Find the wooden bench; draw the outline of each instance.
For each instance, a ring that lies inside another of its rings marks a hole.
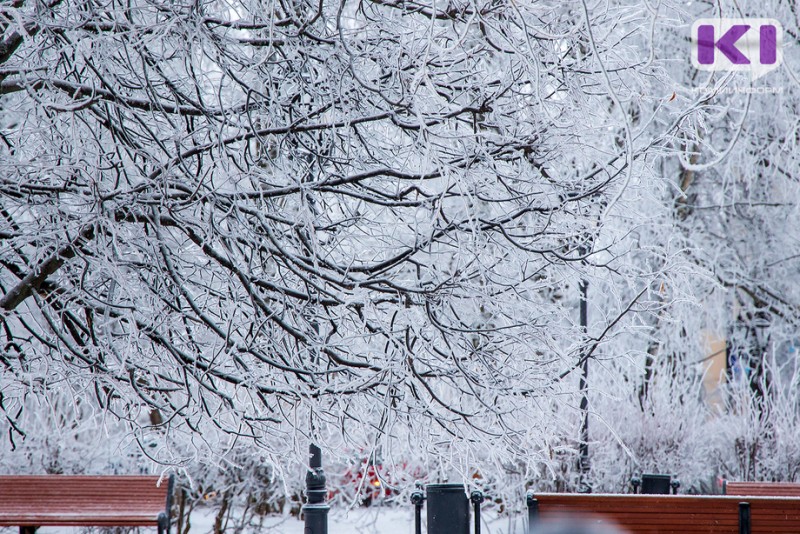
[[[800,533],[800,498],[784,497],[753,497],[670,495],[573,494],[572,494],[528,493],[529,534],[535,532],[535,526],[540,519],[571,518],[587,519],[592,522],[615,524],[631,534],[702,534]]]
[[[61,475],[9,476],[1,475],[0,480],[0,526],[20,526],[20,534],[32,534],[39,526],[68,526],[72,527],[91,526],[109,527],[114,526],[146,526],[157,527],[159,534],[168,534],[170,527],[170,510],[174,481],[173,476],[162,480],[157,476],[73,476]]]
[[[774,482],[745,482],[723,481],[723,493],[727,495],[748,496],[773,496],[800,497],[800,483]]]

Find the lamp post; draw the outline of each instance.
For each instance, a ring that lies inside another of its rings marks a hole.
[[[582,418],[581,422],[578,465],[579,469],[579,491],[586,493],[591,493],[591,487],[586,480],[590,465],[588,440],[589,439],[588,384],[588,347],[586,343],[588,335],[588,281],[584,276],[579,283],[580,300],[579,305],[579,321],[582,333],[582,343],[580,353],[582,364],[579,386],[581,393],[580,409]],[[579,246],[579,255],[584,258],[588,252],[586,244]]]
[[[763,310],[758,310],[750,317],[748,326],[751,339],[749,355],[749,359],[747,367],[750,372],[750,387],[758,402],[762,404],[764,403],[769,392],[769,377],[765,361],[767,354],[769,342],[769,329],[771,322],[769,313]]]
[[[326,503],[327,494],[326,479],[322,466],[321,449],[312,443],[309,447],[310,458],[309,469],[306,474],[306,495],[307,501],[303,508],[305,529],[303,534],[328,534],[327,516],[330,508]]]

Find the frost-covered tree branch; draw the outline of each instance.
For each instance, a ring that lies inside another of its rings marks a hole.
[[[0,178],[0,264],[5,410],[10,416],[34,388],[63,388],[130,423],[140,435],[161,435],[168,444],[173,432],[244,437],[279,453],[303,435],[363,443],[396,437],[398,424],[430,445],[445,440],[471,444],[477,436],[492,436],[512,455],[540,449],[557,430],[539,417],[554,394],[575,395],[571,374],[587,342],[592,357],[638,313],[657,315],[651,290],[668,266],[662,249],[641,253],[642,263],[627,261],[640,225],[627,215],[648,209],[659,156],[676,150],[673,142],[703,105],[693,100],[666,106],[665,71],[647,58],[648,25],[659,17],[646,8],[485,1],[448,4],[400,1],[323,2],[263,0],[185,2],[104,1],[16,2],[0,11],[0,89],[3,174]],[[586,275],[607,291],[602,311],[585,340],[574,314],[576,284]],[[657,269],[640,268],[655,257],[663,261]]]

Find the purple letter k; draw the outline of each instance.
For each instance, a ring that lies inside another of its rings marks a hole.
[[[728,30],[718,41],[714,42],[714,26],[710,25],[700,25],[698,28],[698,62],[701,64],[714,64],[714,50],[716,46],[733,64],[750,64],[750,60],[736,48],[735,43],[750,29],[750,25],[733,25]]]

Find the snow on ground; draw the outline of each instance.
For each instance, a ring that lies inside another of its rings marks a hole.
[[[332,510],[329,520],[328,534],[414,534],[414,522],[413,507],[394,508],[376,507],[355,509],[347,512]],[[225,532],[229,534],[248,534],[252,533],[277,534],[304,534],[304,523],[293,516],[265,516],[261,525],[253,525],[238,530],[235,525],[229,524]],[[522,517],[499,517],[493,513],[483,513],[481,534],[516,534],[522,531]],[[192,512],[189,534],[208,534],[213,532],[214,514],[213,509],[199,509]],[[83,529],[56,527],[42,527],[36,534],[80,534]],[[9,529],[0,529],[2,534],[19,532],[16,527]],[[154,534],[157,529],[139,529],[141,534]],[[425,533],[425,513],[423,509],[423,533]],[[171,532],[177,534],[173,524]]]
[[[333,509],[329,517],[328,534],[414,534],[414,517],[413,508],[409,505],[408,507],[388,508],[382,507],[360,508],[344,512]],[[260,528],[246,529],[247,532],[263,532],[273,534],[304,534],[304,522],[292,516],[266,516]],[[494,513],[483,513],[481,534],[514,534],[521,531],[521,517],[499,517]],[[193,513],[190,533],[203,534],[213,532],[213,515]],[[423,533],[426,532],[425,513],[423,509]]]

